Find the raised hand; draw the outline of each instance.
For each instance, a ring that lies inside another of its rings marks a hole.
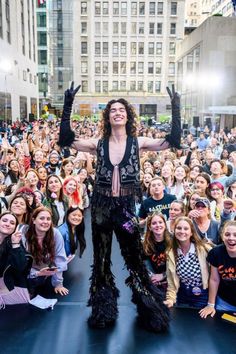
[[[166,135],[165,140],[168,141],[169,145],[178,149],[181,149],[180,143],[181,141],[181,126],[180,105],[180,96],[175,90],[174,84],[171,91],[169,87],[166,88],[171,100],[172,112],[172,121],[171,130],[170,134]]]
[[[180,97],[179,93],[175,91],[175,86],[176,85],[172,84],[172,92],[169,87],[166,87],[168,93],[170,97],[171,103],[172,107],[173,105],[177,107],[177,106],[180,107]]]
[[[76,94],[79,90],[81,86],[82,85],[78,85],[74,90],[74,81],[72,81],[70,88],[65,91],[64,98],[64,105],[68,105],[72,106],[74,98]]]
[[[72,130],[70,124],[70,116],[71,114],[73,101],[76,94],[79,90],[81,86],[81,85],[77,86],[74,90],[74,81],[72,81],[70,88],[65,91],[64,99],[64,103],[62,115],[62,120],[61,120],[59,136],[58,145],[62,147],[69,146],[72,144],[75,139],[75,134]]]

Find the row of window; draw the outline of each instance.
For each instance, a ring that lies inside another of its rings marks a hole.
[[[151,22],[147,25],[146,23],[146,29],[145,27],[145,23],[143,22],[132,22],[130,27],[129,23],[130,35],[144,34],[155,35],[153,34],[162,35],[163,33],[163,23],[161,22]],[[111,33],[110,29],[109,24],[108,22],[95,22],[95,35],[108,35]],[[121,34],[122,35],[126,35],[127,33],[127,22],[113,22],[112,26],[112,34],[115,35]],[[169,34],[172,35],[176,35],[176,24],[177,23],[173,22],[169,24]],[[82,36],[87,34],[88,24],[87,22],[81,22],[81,32]]]
[[[144,55],[147,51],[148,55],[162,55],[163,49],[163,42],[148,42],[145,47],[145,42],[130,42],[130,55]],[[116,56],[123,55],[127,55],[127,42],[112,42],[112,55]],[[101,55],[108,56],[109,52],[109,47],[108,42],[95,42],[95,48],[94,52],[96,57]],[[81,54],[88,54],[88,42],[81,42]],[[175,42],[169,42],[169,55],[175,55]]]
[[[98,93],[107,93],[110,91],[125,91],[129,90],[130,91],[142,91],[146,90],[150,93],[160,93],[161,91],[162,82],[160,81],[147,81],[147,87],[145,87],[145,85],[143,81],[130,81],[129,85],[126,80],[120,81],[112,81],[111,86],[112,87],[109,87],[109,83],[110,82],[106,81],[95,80],[95,92]],[[88,92],[88,81],[85,80],[81,82],[82,88],[81,86],[81,90],[85,93]],[[168,84],[169,88],[174,82],[169,80]]]
[[[144,74],[145,71],[149,74],[158,74],[158,75],[162,73],[162,63],[161,61],[157,62],[147,62],[149,63],[139,62],[132,62],[131,60],[129,67],[129,72],[131,75],[136,74]],[[112,74],[117,75],[125,75],[128,73],[127,64],[126,62],[121,62],[115,61],[113,62],[112,63]],[[95,74],[99,75],[103,74],[109,74],[109,65],[107,61],[102,62],[96,61],[95,64]],[[83,75],[88,74],[88,62],[82,60],[81,65],[81,74]],[[168,70],[168,74],[170,75],[174,75],[175,73],[175,63],[173,62],[169,62]],[[145,69],[145,65],[146,63],[146,68]]]
[[[115,16],[126,16],[129,11],[132,16],[136,16],[138,15],[142,16],[146,14],[155,16],[156,15],[163,15],[164,11],[164,2],[158,1],[152,1],[148,4],[143,1],[138,2],[134,1],[129,2],[125,1],[117,2],[119,1],[113,1],[113,3],[109,3],[108,1],[95,1],[95,5],[94,9],[95,15],[99,16],[102,15],[107,15],[111,14]],[[88,15],[88,5],[87,1],[81,1],[81,15]],[[170,14],[175,16],[177,13],[177,5],[178,5],[177,1],[172,1],[170,4]]]

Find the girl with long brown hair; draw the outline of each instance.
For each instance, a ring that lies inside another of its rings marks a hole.
[[[157,286],[162,290],[165,291],[167,287],[166,276],[166,249],[170,242],[170,236],[167,227],[165,217],[161,213],[155,212],[147,218],[147,230],[144,237],[143,247],[146,258],[145,263],[149,273],[150,278],[153,284]]]
[[[42,293],[43,294],[49,290],[50,283],[47,280],[50,279],[55,292],[61,295],[68,295],[68,290],[63,285],[63,271],[67,270],[67,260],[64,247],[64,242],[62,236],[58,230],[53,228],[52,219],[52,214],[49,208],[42,206],[39,207],[33,212],[30,224],[22,229],[23,238],[22,238],[26,248],[33,257],[33,264],[30,272],[29,283],[29,289],[32,296]]]
[[[174,234],[171,246],[169,250],[167,250],[167,281],[168,285],[165,304],[169,307],[172,307],[175,303],[178,305],[199,308],[207,304],[208,292],[208,283],[209,275],[208,264],[206,259],[208,252],[211,248],[211,245],[202,241],[197,235],[192,222],[188,217],[182,216],[175,221]]]

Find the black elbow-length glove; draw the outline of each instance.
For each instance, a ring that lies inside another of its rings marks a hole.
[[[79,89],[80,89],[81,85],[74,89],[74,81],[72,81],[71,86],[70,88],[65,91],[64,98],[64,103],[61,122],[60,127],[59,137],[58,144],[61,147],[70,146],[73,142],[75,139],[75,133],[72,131],[70,123],[70,117],[72,109],[74,98]]]
[[[173,84],[172,87],[172,92],[168,87],[166,88],[171,100],[172,112],[172,117],[171,130],[170,134],[166,135],[165,140],[169,143],[171,147],[174,147],[178,149],[181,149],[181,144],[180,146],[181,140],[181,125],[180,104],[180,96],[175,90],[175,88]]]

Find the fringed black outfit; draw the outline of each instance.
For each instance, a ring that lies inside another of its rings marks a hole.
[[[92,308],[92,312],[89,320],[89,325],[93,327],[104,327],[114,323],[118,315],[117,300],[119,292],[115,285],[114,278],[110,268],[111,264],[111,254],[112,234],[115,233],[121,249],[121,252],[130,275],[125,283],[131,288],[133,293],[132,300],[137,306],[140,323],[147,329],[152,331],[159,332],[167,329],[169,322],[169,311],[163,303],[163,294],[150,282],[148,274],[143,262],[143,253],[138,224],[134,213],[135,207],[135,200],[140,200],[141,196],[141,192],[139,175],[140,169],[138,142],[137,138],[129,137],[127,139],[126,149],[122,162],[118,165],[120,180],[120,192],[118,197],[114,197],[112,191],[112,180],[114,168],[109,159],[109,139],[101,139],[98,144],[97,151],[97,164],[95,185],[92,200],[92,226],[94,253],[94,261],[91,279],[90,295],[89,304]]]

